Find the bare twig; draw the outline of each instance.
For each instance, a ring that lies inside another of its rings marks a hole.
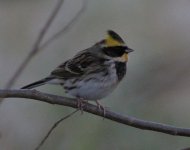
[[[76,14],[66,25],[66,26],[52,36],[46,41],[42,44],[41,42],[43,41],[44,37],[59,11],[64,1],[65,0],[59,0],[51,15],[50,16],[42,29],[39,34],[31,50],[27,56],[23,61],[16,71],[15,72],[11,78],[5,86],[5,89],[10,89],[14,84],[23,71],[35,55],[41,50],[47,47],[48,45],[59,37],[69,29],[79,17],[83,12],[84,11],[87,4],[87,0],[83,0],[82,6],[81,8]],[[1,97],[0,102],[0,104],[3,100]]]
[[[52,42],[58,38],[68,30],[70,29],[70,28],[80,16],[84,11],[86,7],[87,3],[87,0],[83,0],[82,6],[81,8],[76,14],[66,25],[66,26],[49,38],[48,40],[41,44],[46,33],[54,20],[60,9],[64,1],[65,0],[59,0],[57,4],[49,18],[39,34],[31,50],[27,56],[23,61],[16,71],[15,72],[11,78],[5,86],[5,89],[10,89],[14,84],[23,71],[35,55],[41,50],[45,48]],[[0,104],[3,100],[1,97],[0,102]]]
[[[44,143],[50,135],[55,128],[63,121],[75,114],[79,109],[76,110],[72,112],[66,116],[65,116],[57,121],[57,122],[53,124],[55,125],[53,125],[45,136],[40,143],[35,149],[35,150],[39,150]]]
[[[85,111],[114,121],[122,124],[129,125],[129,126],[145,130],[149,130],[163,133],[178,136],[183,136],[190,137],[190,128],[184,128],[176,127],[164,124],[148,121],[141,120],[133,117],[127,116],[122,115],[108,110],[106,110],[104,115],[103,110],[97,108],[97,106],[90,104],[86,104],[83,109]],[[74,108],[77,108],[77,103],[76,99],[75,99],[64,97],[48,94],[36,91],[37,90],[0,90],[0,97],[3,98],[26,98],[41,101],[52,104],[55,104],[67,106]]]
[[[67,26],[65,26],[59,31],[52,36],[46,41],[41,45],[39,49],[41,49],[41,50],[45,48],[51,43],[57,39],[72,27],[73,23],[74,24],[84,11],[86,7],[87,3],[87,0],[82,0],[83,4],[82,2],[82,7],[80,9],[76,14],[66,25]]]
[[[60,9],[64,1],[65,0],[59,0],[56,5],[47,21],[41,30],[32,48],[27,56],[23,61],[16,71],[15,72],[11,78],[8,82],[5,87],[5,89],[8,89],[12,87],[12,86],[23,71],[27,65],[28,65],[32,58],[36,55],[39,50],[39,47],[43,39],[49,28],[54,20]]]

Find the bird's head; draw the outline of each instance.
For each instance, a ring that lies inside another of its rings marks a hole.
[[[116,61],[123,62],[127,62],[128,60],[128,53],[135,51],[131,49],[125,44],[125,43],[121,37],[115,32],[111,30],[108,30],[107,33],[107,37],[103,40],[100,42],[102,49],[102,51],[104,54],[105,55],[111,59],[115,60]]]

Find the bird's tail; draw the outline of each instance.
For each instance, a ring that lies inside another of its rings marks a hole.
[[[38,81],[34,82],[23,87],[20,89],[31,89],[35,88],[39,86],[41,86],[47,83],[53,79],[55,78],[52,77],[49,77],[42,79]]]

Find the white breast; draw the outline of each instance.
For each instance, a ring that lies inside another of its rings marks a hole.
[[[65,88],[66,92],[71,95],[75,97],[81,98],[87,100],[99,100],[111,93],[114,90],[118,83],[118,79],[116,74],[115,65],[116,64],[112,63],[111,64],[108,70],[108,75],[107,73],[106,77],[104,73],[94,74],[81,81],[77,81],[73,83],[73,80],[69,80],[65,81],[64,86],[69,88]]]

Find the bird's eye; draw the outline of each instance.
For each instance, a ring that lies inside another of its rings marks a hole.
[[[126,47],[122,46],[115,46],[113,47],[107,47],[103,48],[103,52],[107,55],[111,57],[119,57],[123,55],[125,53]]]

